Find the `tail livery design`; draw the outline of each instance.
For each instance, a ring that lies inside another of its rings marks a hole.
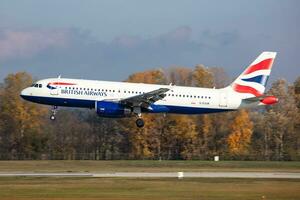
[[[232,89],[236,92],[239,93],[244,93],[246,97],[254,96],[258,97],[263,95],[271,70],[273,62],[276,56],[276,52],[263,52],[263,53],[259,55],[255,61],[251,63],[249,67],[231,84]]]

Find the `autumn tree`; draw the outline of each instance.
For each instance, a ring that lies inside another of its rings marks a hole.
[[[182,67],[173,67],[166,71],[166,79],[168,83],[172,83],[173,85],[184,86],[190,86],[192,83],[192,70],[188,68]]]
[[[226,73],[223,68],[219,67],[211,67],[207,69],[212,73],[213,77],[213,86],[217,88],[223,88],[229,85],[231,81],[227,74]]]
[[[271,88],[268,94],[276,96],[279,100],[278,103],[271,106],[266,107],[265,120],[266,121],[265,126],[264,132],[265,136],[266,151],[269,155],[266,155],[268,159],[272,158],[277,160],[288,159],[288,151],[295,147],[290,147],[295,145],[294,141],[295,135],[295,121],[297,112],[297,108],[295,104],[294,91],[288,84],[284,79],[280,79],[273,83]],[[272,149],[271,151],[268,149]]]
[[[197,65],[193,71],[192,75],[193,79],[193,86],[197,87],[201,87],[210,88],[214,87],[214,82],[213,73],[208,70],[208,68],[203,65]]]
[[[41,151],[44,145],[43,142],[42,129],[44,116],[46,116],[47,111],[44,107],[25,101],[20,98],[20,94],[21,90],[28,86],[32,84],[32,79],[30,75],[24,72],[18,72],[20,73],[12,74],[8,75],[5,79],[2,90],[0,100],[1,98],[0,111],[0,120],[3,124],[1,133],[2,143],[1,147],[6,149],[6,153],[13,153],[16,155],[21,156],[25,155],[29,156],[33,155],[36,151]]]
[[[199,151],[198,134],[196,130],[196,126],[195,122],[193,118],[185,115],[170,115],[166,120],[166,128],[164,138],[164,142],[163,151],[166,152],[165,157],[167,159],[190,159],[194,158],[199,157]]]
[[[253,130],[253,124],[250,119],[247,111],[245,110],[240,110],[237,114],[234,120],[231,125],[231,131],[227,141],[228,142],[229,152],[234,155],[244,155],[248,153],[250,143]]]
[[[298,77],[294,83],[293,90],[294,88],[295,102],[297,109],[297,111],[296,116],[294,120],[295,120],[295,132],[297,144],[296,146],[297,156],[298,160],[300,157],[300,77]]]
[[[161,144],[161,137],[160,137],[162,129],[159,125],[159,121],[163,120],[163,115],[144,114],[143,117],[147,122],[143,128],[137,128],[134,122],[134,120],[130,119],[124,119],[123,122],[124,131],[128,133],[128,137],[130,142],[131,152],[131,156],[134,158],[152,158],[156,157],[160,154]],[[158,84],[165,84],[165,78],[163,70],[151,70],[149,71],[141,72],[133,74],[126,80],[129,82],[139,83]]]

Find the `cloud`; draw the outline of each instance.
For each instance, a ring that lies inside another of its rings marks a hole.
[[[191,27],[183,26],[162,34],[151,38],[142,38],[137,36],[121,35],[108,42],[101,42],[92,36],[91,32],[78,29],[47,29],[18,30],[8,29],[0,31],[0,70],[2,74],[8,73],[13,70],[16,71],[24,70],[32,73],[36,76],[42,77],[55,75],[61,73],[76,77],[80,76],[96,78],[110,78],[114,76],[118,79],[125,79],[128,74],[148,68],[164,66],[177,65],[194,62],[202,48],[202,46],[196,42],[191,40],[192,31]],[[104,74],[112,74],[111,77]],[[6,66],[4,70],[1,66]]]
[[[203,64],[207,66],[216,66],[225,67],[225,71],[230,75],[236,75],[242,71],[244,66],[273,43],[275,44],[273,38],[259,37],[247,38],[239,32],[235,31],[228,31],[220,32],[208,30],[202,30],[198,37],[189,26],[182,26],[156,36],[149,38],[127,35],[120,35],[109,41],[103,42],[93,36],[91,32],[85,30],[72,28],[70,29],[28,29],[24,30],[4,29],[0,30],[0,79],[3,79],[8,73],[12,73],[18,71],[27,71],[38,78],[52,77],[61,74],[66,77],[107,80],[124,80],[130,74],[135,72],[153,68],[163,68],[173,66],[184,66],[193,67],[197,64]],[[272,73],[274,78],[280,76],[285,73],[285,77],[295,77],[292,66],[287,70],[275,67]],[[279,66],[288,63],[292,63],[291,59],[279,59],[274,63]],[[275,46],[271,49],[279,49],[280,46]]]
[[[202,40],[203,40],[210,45],[222,46],[226,46],[235,44],[240,39],[237,31],[216,32],[214,32],[210,31],[212,30],[206,30],[201,33]]]
[[[192,34],[192,29],[190,27],[186,26],[183,26],[179,27],[171,31],[166,34],[165,34],[160,37],[166,40],[175,41],[186,41],[190,40],[190,38]]]
[[[68,41],[68,30],[42,30],[38,29],[32,30],[19,30],[5,29],[0,31],[0,60],[6,60],[15,58],[20,57],[32,57],[36,55],[40,52],[48,48],[57,47],[61,48],[67,45]]]
[[[112,42],[113,45],[121,46],[127,48],[132,48],[138,46],[142,41],[140,37],[134,36],[124,35],[123,35],[116,37]]]

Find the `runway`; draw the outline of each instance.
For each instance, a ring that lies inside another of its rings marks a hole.
[[[84,177],[107,178],[119,177],[128,178],[179,178],[177,177],[186,178],[257,178],[278,179],[300,179],[300,173],[280,172],[148,172],[127,172],[105,173],[0,173],[0,177]]]

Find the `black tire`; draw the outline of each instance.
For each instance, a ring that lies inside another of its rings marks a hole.
[[[50,120],[53,121],[57,118],[53,115],[50,115]]]
[[[136,125],[139,129],[140,128],[144,127],[144,123],[145,124],[143,119],[139,118],[136,120]]]

